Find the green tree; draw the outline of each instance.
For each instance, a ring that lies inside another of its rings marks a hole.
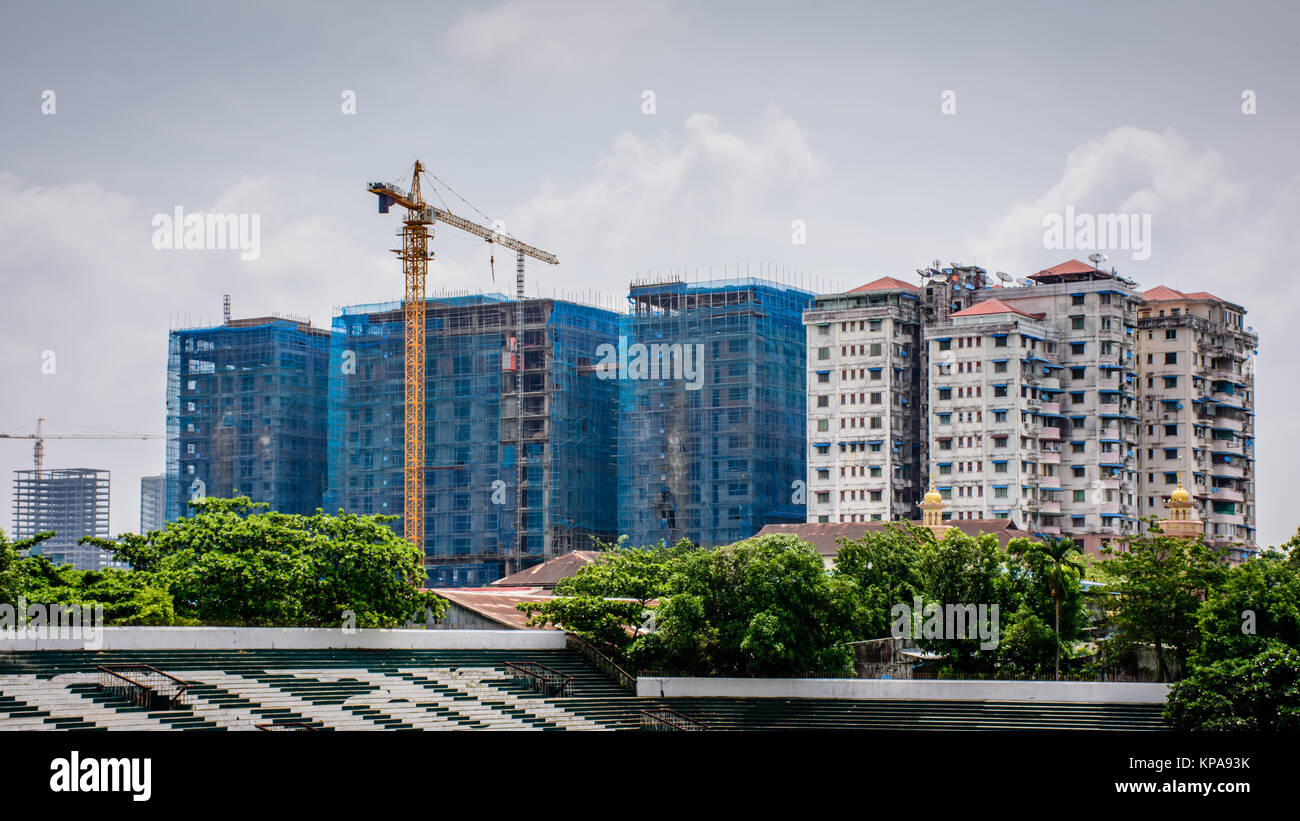
[[[1064,637],[1061,630],[1062,603],[1069,597],[1067,613],[1070,640],[1078,637],[1080,609],[1079,583],[1085,572],[1082,555],[1070,539],[1060,539],[1042,542],[1019,538],[1008,543],[1008,557],[1021,561],[1028,572],[1028,578],[1046,590],[1051,599],[1055,636],[1055,678],[1060,679],[1060,650]]]
[[[1300,649],[1269,638],[1262,650],[1254,655],[1222,659],[1205,666],[1194,666],[1183,680],[1173,686],[1164,711],[1165,720],[1176,730],[1270,730],[1295,732],[1300,729]]]
[[[86,538],[81,541],[99,546],[127,562],[140,577],[171,596],[176,619],[189,623],[261,626],[336,626],[344,623],[346,611],[353,613],[357,627],[391,627],[445,612],[445,601],[420,587],[426,579],[421,550],[399,538],[384,524],[398,517],[317,514],[306,516],[262,512],[268,506],[240,497],[229,499],[212,498],[190,502],[195,514],[149,534],[127,534],[116,540]],[[140,603],[161,619],[167,611],[166,604],[150,593]]]
[[[955,528],[950,528],[941,540],[925,542],[919,553],[917,569],[926,606],[933,604],[942,608],[948,605],[987,605],[992,616],[991,606],[997,605],[1000,611],[1009,610],[1001,581],[1004,557],[996,537],[987,533],[972,537]],[[950,670],[964,673],[993,671],[996,664],[996,651],[980,650],[981,639],[975,637],[961,638],[952,637],[940,639],[921,639],[917,643],[922,647],[946,656],[944,666]]]
[[[866,533],[859,540],[843,539],[832,573],[832,577],[850,580],[856,583],[866,620],[864,637],[876,638],[890,635],[891,610],[894,605],[904,603],[910,605],[922,592],[922,582],[918,574],[919,557],[924,546],[934,543],[930,531],[906,522],[889,524],[884,530]]]
[[[592,642],[621,661],[627,661],[626,652],[636,636],[646,612],[654,600],[668,592],[673,563],[693,549],[687,540],[672,547],[658,546],[639,548],[618,547],[607,550],[573,576],[560,580],[554,590],[556,598],[546,602],[521,602],[517,607],[530,617],[530,623],[537,626],[555,625],[575,633]]]
[[[747,539],[730,546],[690,552],[674,559],[667,597],[659,606],[655,632],[637,639],[629,650],[640,667],[700,674],[774,676],[807,674],[852,675],[853,661],[848,642],[862,636],[865,622],[854,581],[829,575],[820,556],[810,545],[791,535],[781,534]]]
[[[1152,517],[1149,532],[1131,539],[1123,549],[1103,548],[1102,553],[1112,557],[1104,563],[1106,575],[1114,581],[1110,588],[1120,593],[1113,601],[1108,617],[1117,631],[1116,649],[1119,653],[1134,652],[1143,645],[1153,647],[1160,677],[1167,681],[1171,675],[1169,653],[1184,671],[1190,654],[1201,643],[1197,616],[1201,603],[1222,580],[1227,571],[1224,559],[1227,551],[1212,549],[1199,540],[1165,536]]]

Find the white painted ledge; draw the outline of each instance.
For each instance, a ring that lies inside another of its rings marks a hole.
[[[872,700],[985,701],[1030,701],[1067,703],[1164,704],[1170,685],[1165,683],[1017,681],[917,680],[891,679],[807,679],[656,677],[643,676],[638,679],[637,695],[645,697],[815,698],[820,699]]]
[[[439,650],[549,650],[565,648],[565,634],[561,631],[418,629],[362,629],[346,632],[339,628],[168,627],[104,627],[94,635],[86,634],[79,638],[44,637],[37,629],[0,631],[0,651],[81,650],[213,650],[296,649],[301,650],[344,649]]]

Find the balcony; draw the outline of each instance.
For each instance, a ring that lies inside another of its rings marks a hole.
[[[1060,414],[1060,406],[1059,402],[1051,401],[1043,401],[1041,404],[1041,412],[1045,414]]]
[[[1038,434],[1040,439],[1060,441],[1061,437],[1060,428],[1049,425],[1043,425]]]
[[[1061,503],[1058,501],[1043,501],[1039,503],[1039,512],[1043,514],[1059,514],[1061,511]]]
[[[1220,430],[1227,430],[1239,433],[1243,431],[1243,424],[1241,420],[1226,416],[1215,416],[1212,421],[1212,428]]]
[[[1039,453],[1039,461],[1043,464],[1052,464],[1056,465],[1060,464],[1061,456],[1059,451],[1045,450],[1041,450]]]
[[[1098,413],[1103,414],[1120,415],[1120,405],[1116,402],[1102,402],[1098,408]]]
[[[1118,377],[1113,378],[1103,378],[1098,380],[1097,386],[1098,390],[1120,390],[1120,381]]]
[[[1037,383],[1041,390],[1056,391],[1060,389],[1060,381],[1058,377],[1053,377],[1046,376],[1038,378]]]

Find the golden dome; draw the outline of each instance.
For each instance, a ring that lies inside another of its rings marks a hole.
[[[934,485],[934,478],[931,474],[930,490],[923,496],[923,504],[931,505],[942,504],[943,500],[941,495],[936,489]]]
[[[1171,494],[1169,502],[1176,504],[1191,504],[1191,499],[1190,493],[1181,485],[1181,476],[1179,476],[1177,488]]]

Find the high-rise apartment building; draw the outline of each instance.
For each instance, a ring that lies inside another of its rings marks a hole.
[[[166,519],[172,522],[189,513],[187,503],[191,498],[245,495],[281,513],[311,514],[321,505],[326,473],[326,403],[329,332],[296,320],[268,317],[230,321],[217,327],[174,330],[170,333],[167,393]]]
[[[920,358],[921,301],[919,288],[885,276],[845,293],[819,296],[802,318],[807,329],[808,439],[807,517],[810,522],[845,522],[907,520],[913,516],[927,471],[922,463],[918,411],[923,403]]]
[[[1018,528],[1050,537],[1067,536],[1089,551],[1139,532],[1144,516],[1159,515],[1181,472],[1189,476],[1208,542],[1254,549],[1253,460],[1253,378],[1249,356],[1258,343],[1239,306],[1203,293],[1184,294],[1161,288],[1139,294],[1136,283],[1074,259],[1016,281],[1001,273],[996,284],[977,266],[955,266],[922,270],[923,287],[884,277],[845,294],[821,296],[805,317],[809,354],[809,523],[914,519],[926,473],[934,472],[946,518],[960,520],[1011,519]]]
[[[163,529],[166,523],[165,508],[166,501],[165,494],[165,475],[142,477],[140,489],[140,528],[139,533],[144,534],[157,530]]]
[[[619,530],[637,546],[688,539],[694,544],[711,547],[749,538],[767,524],[804,521],[806,414],[805,338],[800,316],[811,304],[812,294],[789,286],[752,278],[696,283],[666,282],[631,285],[630,312],[622,321],[617,361],[606,360],[604,375],[620,385],[618,498]]]
[[[15,471],[14,510],[14,540],[22,540],[43,532],[54,531],[56,536],[37,545],[32,552],[47,557],[56,564],[70,563],[78,570],[98,570],[111,565],[111,555],[97,548],[76,543],[84,536],[109,538],[109,511],[110,475],[108,471],[84,468]]]
[[[601,348],[618,344],[618,315],[603,309],[551,299],[510,300],[500,294],[428,299],[426,311],[426,434],[425,555],[430,587],[481,586],[533,564],[617,538],[616,481],[617,382],[598,377]],[[329,474],[326,509],[403,516],[404,368],[404,323],[401,303],[344,307],[334,319],[329,372]],[[401,520],[391,526],[402,535]]]
[[[1232,549],[1237,560],[1253,554],[1256,543],[1254,472],[1254,379],[1252,355],[1259,344],[1257,335],[1245,323],[1245,308],[1205,292],[1183,293],[1161,285],[1144,292],[1138,319],[1140,423],[1143,439],[1139,455],[1138,507],[1142,516],[1158,515],[1165,497],[1182,481],[1189,493],[1207,543]]]

